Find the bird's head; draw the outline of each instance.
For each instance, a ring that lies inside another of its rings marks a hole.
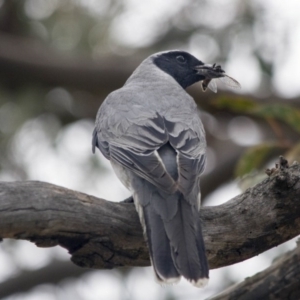
[[[174,78],[184,89],[193,84],[197,82],[202,80],[221,77],[224,72],[221,68],[218,68],[214,65],[207,65],[202,62],[192,55],[187,52],[178,50],[174,50],[170,51],[162,52],[153,55],[153,63],[162,70]]]

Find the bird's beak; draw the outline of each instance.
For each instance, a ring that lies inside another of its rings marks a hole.
[[[204,64],[202,65],[196,66],[195,69],[197,72],[199,74],[204,76],[208,79],[219,78],[224,76],[225,72],[221,67],[220,65],[212,64],[214,65]]]

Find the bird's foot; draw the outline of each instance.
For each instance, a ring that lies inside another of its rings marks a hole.
[[[134,203],[133,196],[131,196],[121,201],[123,203]]]

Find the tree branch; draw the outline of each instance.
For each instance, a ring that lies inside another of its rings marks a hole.
[[[46,183],[38,182],[1,182],[0,187],[0,237],[5,238],[24,239],[32,241],[41,247],[49,247],[57,245],[67,248],[72,256],[72,261],[79,266],[91,268],[112,268],[122,266],[145,266],[149,265],[148,251],[142,235],[141,227],[133,204],[115,203]],[[203,220],[203,229],[210,269],[228,265],[242,261],[284,242],[300,234],[300,164],[295,164],[289,168],[275,171],[271,176],[251,189],[222,205],[213,207],[204,207],[201,211],[201,216]]]
[[[122,86],[133,71],[145,57],[145,53],[141,54],[137,54],[130,58],[125,59],[115,55],[104,57],[98,60],[93,60],[87,57],[71,54],[63,54],[36,40],[1,33],[0,36],[0,75],[1,81],[14,87],[19,85],[31,83],[37,83],[47,86],[65,86],[92,92],[103,94],[103,99],[98,99],[102,102],[108,93]],[[203,109],[214,110],[209,104],[210,100],[215,98],[215,94],[211,93],[199,93],[200,88],[197,86],[188,89],[196,101]],[[282,103],[282,99],[272,94],[268,99],[264,99],[264,103]],[[288,103],[297,106],[299,103],[299,97],[292,99],[288,99]],[[223,96],[234,97],[237,95],[229,92],[222,92]],[[88,103],[96,106],[92,111],[97,111],[100,102],[96,101],[96,103]],[[248,95],[247,97],[255,100],[259,102],[261,99]]]
[[[39,269],[33,270],[20,270],[17,275],[2,282],[0,282],[0,299],[14,295],[18,293],[22,293],[26,292],[40,284],[57,284],[66,278],[75,278],[85,274],[88,270],[78,267],[68,261],[64,261],[54,260],[48,265]]]
[[[289,252],[276,259],[270,267],[263,271],[247,279],[241,283],[234,285],[218,295],[209,299],[211,300],[222,300],[237,299],[241,300],[256,299],[270,299],[274,300],[291,299],[300,299],[300,246],[299,243],[295,250]]]
[[[86,57],[76,55],[64,54],[54,50],[38,41],[27,38],[23,38],[10,35],[0,34],[0,77],[5,82],[15,85],[23,83],[37,83],[49,86],[70,86],[79,89],[87,90],[95,92],[104,91],[110,91],[118,88],[123,85],[130,74],[139,62],[134,60],[121,59],[117,56],[105,57],[100,61],[96,61]]]

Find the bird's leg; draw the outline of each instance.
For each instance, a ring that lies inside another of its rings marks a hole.
[[[121,201],[123,203],[133,203],[134,202],[133,197],[134,196],[131,196]]]

